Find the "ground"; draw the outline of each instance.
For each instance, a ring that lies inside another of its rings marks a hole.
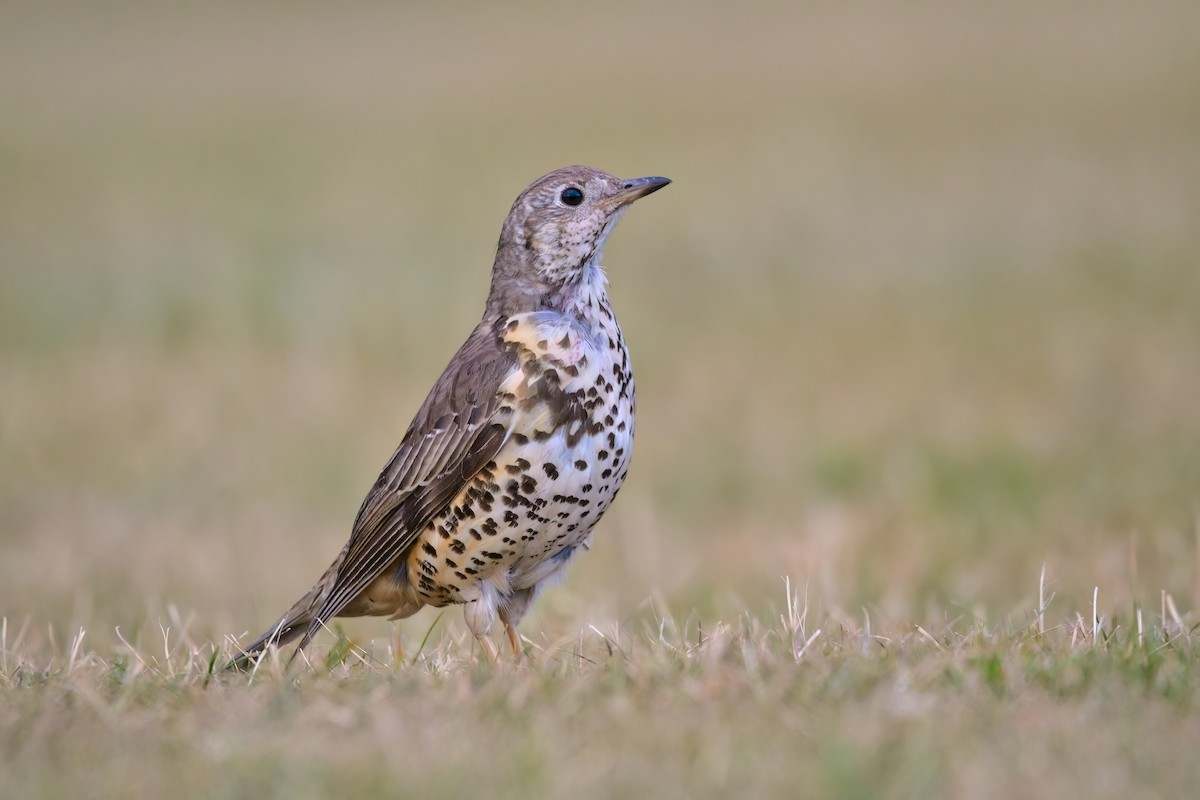
[[[586,10],[537,3],[445,9],[394,6],[29,4],[0,13],[0,796],[447,796],[1188,797],[1197,780],[1197,606],[1200,600],[1200,64],[1195,3],[956,4],[933,0],[911,4],[607,5]],[[498,227],[517,191],[542,172],[574,161],[675,182],[628,213],[607,249],[612,297],[631,347],[639,390],[637,445],[629,481],[586,552],[524,622],[525,658],[491,667],[472,648],[457,608],[398,623],[354,620],[318,638],[304,664],[268,663],[253,677],[214,674],[233,638],[256,634],[309,586],[343,544],[356,509],[432,382],[480,314]]]

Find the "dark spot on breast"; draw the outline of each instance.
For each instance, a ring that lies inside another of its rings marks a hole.
[[[422,551],[431,556],[436,557],[438,553],[436,549],[432,545],[425,541],[422,545]]]
[[[571,341],[569,333],[565,333],[562,338],[562,339],[557,342],[557,345],[562,348],[571,348]]]
[[[543,464],[543,469],[548,477],[553,480],[558,478],[559,474],[557,467],[555,464],[548,462]]]
[[[444,559],[445,564],[451,568],[457,568],[458,564],[449,558]]]
[[[514,527],[518,522],[519,518],[517,514],[510,510],[506,510],[504,513],[503,519],[510,527]]]
[[[536,488],[536,481],[531,476],[527,475],[522,479],[521,486],[521,491],[526,494],[532,494]]]
[[[603,449],[598,452],[598,458],[603,461],[609,457],[609,451],[604,449]]]
[[[524,434],[520,433],[513,433],[512,436],[513,441],[519,445],[523,445],[528,444],[529,440],[528,436]]]
[[[548,346],[548,341],[544,339],[537,341],[537,348],[541,350],[546,350]]]
[[[610,477],[612,473],[612,469],[606,469],[602,471],[601,476],[602,479],[606,479]]]
[[[585,470],[587,467],[587,462],[581,459],[575,461],[574,465],[577,470]]]
[[[517,458],[516,464],[520,470],[525,471],[529,470],[531,465],[529,461],[524,458]]]
[[[466,548],[465,543],[460,540],[455,540],[449,544],[451,550],[455,553],[460,555],[464,553]]]

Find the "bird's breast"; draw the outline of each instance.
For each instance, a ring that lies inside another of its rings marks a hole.
[[[634,386],[623,339],[615,323],[595,331],[564,315],[539,312],[512,319],[503,331],[504,344],[516,355],[517,367],[501,388],[503,402],[512,408],[512,429],[494,460],[478,473],[430,526],[410,555],[409,576],[416,576],[419,590],[428,603],[471,602],[483,580],[504,591],[530,587],[557,571],[575,548],[588,542],[593,527],[615,497],[628,474],[634,434]]]

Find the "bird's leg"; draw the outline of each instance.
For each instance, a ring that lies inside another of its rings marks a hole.
[[[519,658],[524,654],[519,633],[517,627],[535,596],[537,592],[537,585],[517,590],[508,595],[499,606],[498,611],[499,617],[505,626],[506,634],[515,656]]]
[[[496,600],[493,594],[485,591],[478,599],[465,605],[464,610],[465,621],[492,665],[496,665],[498,661],[498,650],[489,635],[496,616]]]
[[[520,642],[520,636],[515,626],[506,622],[505,625],[506,634],[515,656],[519,658],[523,653]]]
[[[476,639],[492,666],[497,666],[499,662],[499,654],[495,644],[487,634],[477,634]]]

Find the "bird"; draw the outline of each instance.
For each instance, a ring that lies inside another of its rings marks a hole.
[[[293,659],[333,617],[366,616],[409,617],[424,607],[462,604],[467,626],[492,664],[500,656],[490,634],[498,618],[516,657],[522,654],[518,624],[542,588],[559,576],[574,553],[590,548],[592,532],[628,476],[634,436],[635,386],[626,342],[611,305],[601,258],[608,238],[630,204],[672,182],[657,176],[621,179],[596,168],[577,165],[554,170],[530,184],[516,198],[502,226],[482,318],[438,378],[358,510],[348,542],[313,587],[261,635],[240,650],[228,667],[245,670],[269,649],[299,639]]]

